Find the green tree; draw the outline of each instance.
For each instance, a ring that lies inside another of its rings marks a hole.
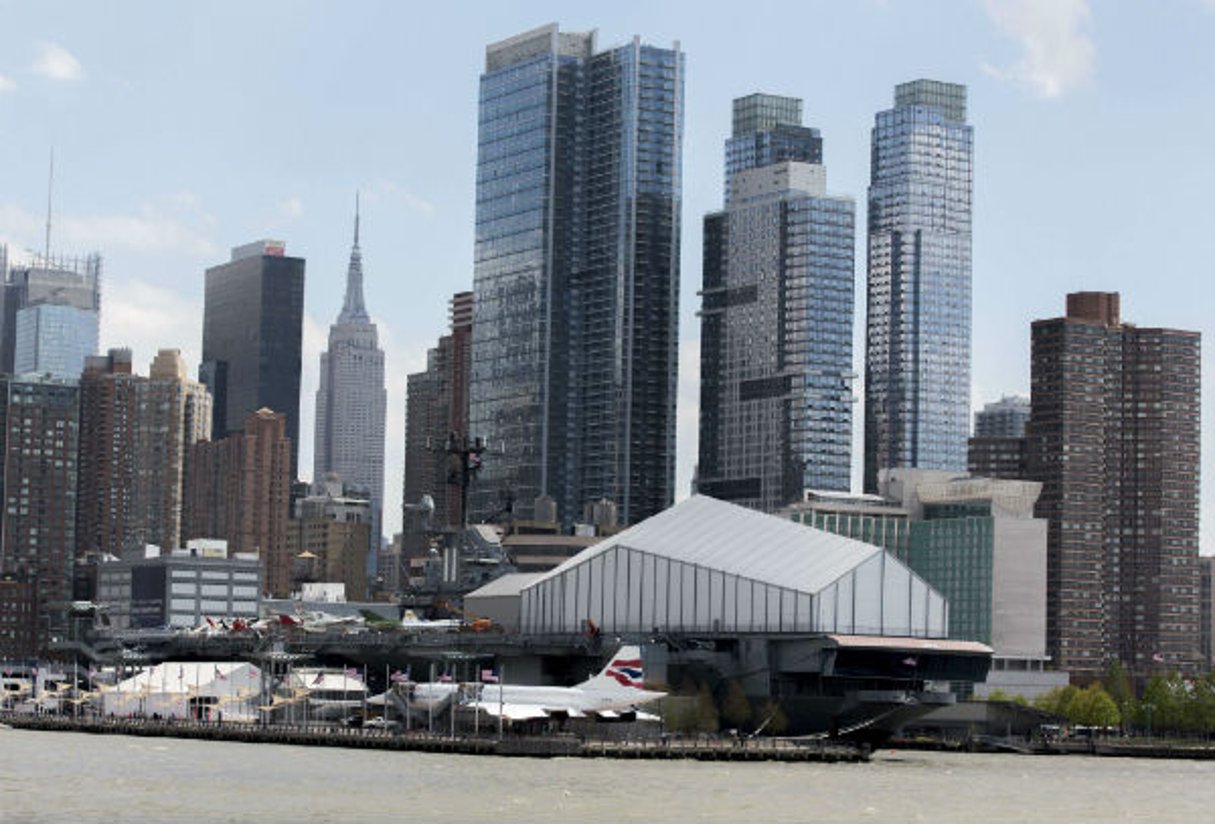
[[[1057,687],[1038,697],[1033,702],[1033,706],[1039,709],[1069,719],[1068,708],[1080,689],[1070,684],[1063,687]]]
[[[721,710],[721,716],[725,723],[734,728],[743,728],[751,721],[753,714],[753,709],[739,681],[733,680],[728,683],[725,697]]]
[[[1146,728],[1150,727],[1152,731],[1180,731],[1184,729],[1187,714],[1188,690],[1185,683],[1177,673],[1166,675],[1155,675],[1149,680],[1140,703],[1140,711],[1137,717],[1137,722]]]
[[[1067,717],[1075,724],[1098,727],[1114,727],[1119,725],[1121,717],[1117,704],[1107,691],[1098,683],[1093,683],[1083,690],[1078,690],[1067,707]]]
[[[1215,732],[1215,673],[1210,673],[1192,682],[1187,727],[1208,736]]]
[[[1114,659],[1106,675],[1102,680],[1102,684],[1119,709],[1120,715],[1123,722],[1129,721],[1135,716],[1137,709],[1134,691],[1129,673],[1119,659]]]

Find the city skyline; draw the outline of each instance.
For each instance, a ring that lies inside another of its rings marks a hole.
[[[198,363],[203,270],[235,246],[257,237],[282,237],[309,265],[302,396],[313,398],[325,326],[338,309],[337,278],[347,253],[349,191],[368,190],[364,233],[383,284],[368,284],[387,355],[389,380],[388,501],[399,500],[405,375],[423,367],[426,349],[443,330],[449,293],[470,288],[477,77],[486,44],[552,20],[571,32],[595,28],[607,48],[639,36],[657,45],[677,40],[688,57],[681,316],[681,387],[676,498],[684,497],[696,453],[697,305],[700,218],[720,205],[720,146],[730,99],[759,89],[806,98],[808,121],[828,135],[833,192],[861,198],[868,175],[868,129],[895,84],[926,76],[969,86],[969,121],[976,126],[973,382],[971,408],[1028,389],[1030,320],[1053,314],[1063,293],[1086,288],[1121,292],[1141,324],[1208,331],[1210,307],[1202,302],[1202,245],[1167,241],[1203,235],[1203,194],[1215,181],[1199,147],[1212,114],[1202,101],[1211,63],[1202,46],[1215,24],[1215,13],[1196,0],[1158,12],[1059,3],[1033,14],[1032,4],[894,7],[880,3],[786,9],[779,32],[759,18],[741,23],[691,19],[681,7],[625,7],[595,16],[546,3],[469,15],[439,9],[416,22],[401,10],[365,6],[314,25],[326,8],[270,5],[188,11],[132,3],[99,9],[0,3],[12,47],[0,63],[0,117],[24,127],[9,135],[0,163],[9,187],[0,201],[0,239],[20,250],[42,248],[48,147],[56,145],[54,254],[100,252],[106,262],[101,347],[131,346],[140,364],[162,347],[183,348],[190,370]],[[1203,506],[1204,550],[1214,552],[1210,484]],[[209,60],[212,43],[230,39],[226,61]],[[258,76],[263,94],[238,95],[246,78]],[[312,403],[301,402],[301,431],[312,431]],[[247,125],[250,113],[267,126],[264,138]],[[1203,465],[1212,468],[1210,414]],[[300,459],[309,466],[311,445],[305,436]]]

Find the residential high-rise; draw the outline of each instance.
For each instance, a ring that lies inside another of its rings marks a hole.
[[[0,371],[11,374],[36,374],[65,379],[78,379],[83,369],[85,358],[98,353],[101,259],[96,253],[80,258],[37,259],[32,265],[7,269],[0,292]]]
[[[330,328],[328,350],[320,355],[319,383],[316,399],[313,482],[318,484],[334,472],[346,486],[363,488],[369,495],[371,513],[366,573],[373,577],[380,549],[384,478],[386,396],[383,351],[379,348],[377,328],[364,307],[362,258],[359,243],[359,216],[356,202],[354,237],[348,268],[344,303],[336,322]]]
[[[1031,403],[1029,397],[1019,396],[1005,396],[999,401],[986,404],[984,408],[974,414],[974,436],[978,438],[1022,438],[1025,434],[1025,428],[1031,413]]]
[[[209,438],[212,426],[212,398],[206,386],[190,379],[179,349],[160,349],[151,364],[148,379],[139,385],[139,436],[136,441],[135,495],[139,503],[136,542],[156,544],[168,552],[184,546],[183,523],[189,462],[193,445]]]
[[[47,378],[16,378],[0,374],[0,500],[4,501],[0,511],[0,658],[27,658],[46,653],[51,637],[65,632],[67,607],[72,595],[73,562],[75,546],[79,396],[76,382]]]
[[[701,336],[701,384],[698,489],[704,494],[770,512],[801,499],[804,489],[849,490],[851,473],[852,397],[851,391],[855,205],[851,198],[827,195],[820,132],[800,125],[800,99],[753,95],[734,101],[734,133],[726,145],[727,197],[725,210],[705,217]]]
[[[409,514],[424,495],[430,495],[436,510],[430,515],[432,528],[437,530],[454,529],[463,523],[460,487],[461,455],[448,453],[449,442],[454,451],[467,446],[468,428],[468,395],[473,306],[473,293],[461,291],[452,297],[450,305],[450,333],[440,338],[436,346],[429,351],[426,371],[409,375],[407,379],[405,470],[403,497],[406,531],[415,526]],[[407,554],[413,554],[422,545],[416,540],[407,539]]]
[[[232,261],[206,270],[204,321],[200,378],[213,396],[213,441],[239,432],[249,415],[265,407],[286,416],[286,435],[291,444],[291,476],[297,475],[302,332],[305,260],[286,256],[283,242],[265,240],[232,249]]]
[[[132,352],[128,349],[111,349],[107,354],[87,358],[79,386],[80,404],[78,483],[76,515],[76,555],[85,555],[95,552],[121,556],[133,539],[135,473],[139,468],[136,459],[138,406],[137,387],[141,379],[132,372]]]
[[[76,547],[77,557],[99,552],[116,556],[147,543],[169,550],[179,548],[186,467],[190,446],[210,435],[211,399],[204,385],[189,380],[178,350],[160,350],[152,364],[150,378],[133,374],[130,349],[111,349],[107,355],[89,357],[80,380],[80,420]]]
[[[261,561],[265,586],[274,597],[289,597],[291,588],[292,559],[288,547],[291,482],[290,466],[291,446],[286,434],[286,416],[264,408],[248,416],[242,431],[218,441],[202,441],[193,446],[191,454],[185,538],[217,538],[226,540],[231,553],[258,552]]]
[[[1154,671],[1193,671],[1200,662],[1198,550],[1200,439],[1200,333],[1138,326],[1121,321],[1118,293],[1069,293],[1066,316],[1032,323],[1032,410],[1027,432],[1030,476],[1044,484],[1036,514],[1048,520],[1047,649],[1058,667],[1084,679],[1101,676],[1116,657],[1139,679]]]
[[[1030,398],[1022,396],[1004,396],[1000,401],[986,404],[985,408],[974,415],[974,436],[970,438],[968,446],[968,469],[971,474],[983,477],[1025,480],[1028,476],[1027,451],[1025,430],[1031,411]]]
[[[966,122],[966,88],[960,85],[918,79],[895,87],[895,108],[878,113],[872,133],[871,183],[869,189],[864,488],[875,491],[879,469],[900,467],[965,471],[969,430],[971,359],[971,228],[973,129]]]
[[[579,517],[585,503],[603,498],[617,502],[623,523],[634,523],[667,507],[673,499],[675,449],[679,248],[684,58],[677,44],[668,50],[643,44],[638,37],[622,47],[597,52],[594,33],[562,33],[554,23],[489,46],[480,91],[470,434],[484,439],[489,448],[469,506],[476,517],[489,516],[511,501],[517,516],[529,519],[534,499],[546,494],[557,500],[560,520],[567,524]]]
[[[371,507],[368,499],[355,493],[333,475],[312,484],[309,495],[296,500],[294,513],[289,525],[288,551],[293,559],[295,577],[299,583],[308,582],[343,583],[347,599],[352,601],[366,600],[367,595],[367,560],[371,519]]]

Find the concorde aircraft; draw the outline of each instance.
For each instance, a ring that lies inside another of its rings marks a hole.
[[[487,671],[483,680],[477,684],[421,683],[413,685],[411,699],[413,712],[425,712],[428,708],[441,709],[458,695],[463,707],[474,708],[491,716],[516,721],[532,719],[595,716],[605,719],[637,718],[645,715],[637,712],[637,707],[662,697],[667,693],[644,689],[640,647],[627,645],[621,647],[598,674],[573,687],[517,685],[497,683],[498,675]]]

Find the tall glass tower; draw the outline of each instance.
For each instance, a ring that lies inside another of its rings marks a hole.
[[[488,443],[483,469],[469,497],[471,518],[484,518],[510,507],[516,517],[530,518],[535,497],[548,494],[558,503],[558,518],[567,524],[581,517],[584,505],[606,497],[616,503],[625,523],[639,521],[671,504],[674,483],[680,195],[683,118],[683,56],[678,46],[663,50],[640,42],[597,52],[594,33],[567,33],[552,24],[488,46],[480,90],[473,332],[469,434]]]
[[[895,87],[895,108],[878,113],[872,133],[871,183],[869,190],[864,484],[866,491],[876,491],[879,469],[901,467],[966,471],[969,418],[971,331],[971,225],[973,128],[966,123],[966,88],[961,85],[918,79]]]
[[[0,286],[0,371],[13,374],[35,374],[67,379],[79,379],[87,358],[97,353],[99,336],[101,257],[94,253],[81,258],[39,258],[31,265],[7,271],[0,265],[3,282]]]
[[[827,195],[819,130],[802,127],[800,99],[754,94],[734,101],[734,134],[726,141],[726,210],[705,216],[701,335],[701,388],[698,487],[704,494],[771,512],[801,498],[804,489],[850,490],[855,204],[851,198]]]

